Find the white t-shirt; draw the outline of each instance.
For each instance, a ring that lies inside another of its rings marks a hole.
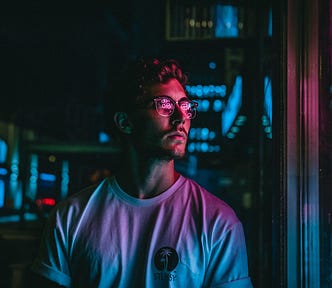
[[[88,188],[70,197],[58,205],[52,212],[45,227],[38,256],[33,263],[32,269],[45,277],[66,287],[181,287],[239,287],[243,288],[252,287],[248,273],[246,248],[242,225],[231,208],[225,203],[192,180],[180,176],[176,182],[165,192],[155,197],[147,199],[134,198],[122,191],[114,177],[104,180],[98,187]]]

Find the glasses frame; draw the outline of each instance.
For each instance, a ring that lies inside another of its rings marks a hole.
[[[197,113],[198,102],[191,100],[187,98],[183,98],[178,101],[176,101],[169,96],[167,95],[161,95],[153,98],[150,100],[154,102],[155,109],[160,116],[167,117],[171,117],[174,113],[176,105],[178,106],[181,111],[183,111],[186,119],[193,119],[196,117]],[[161,113],[160,109],[158,109],[158,104],[161,99],[168,99],[172,104],[173,102],[173,109],[171,113],[166,115],[166,114]],[[191,111],[193,112],[193,116],[189,117],[186,111],[187,110],[182,109],[181,104],[181,102],[187,102],[190,106],[192,108]]]

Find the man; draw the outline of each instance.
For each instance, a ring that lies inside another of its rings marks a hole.
[[[242,225],[231,208],[192,180],[186,178],[175,171],[174,160],[183,157],[185,153],[191,121],[196,115],[197,104],[188,98],[185,91],[187,78],[176,61],[152,59],[139,61],[124,71],[113,86],[112,98],[114,102],[108,106],[113,110],[112,114],[115,134],[123,150],[122,161],[114,176],[104,180],[98,187],[90,187],[59,204],[50,216],[43,235],[40,252],[32,267],[34,271],[53,282],[66,287],[239,287],[252,287],[248,274],[246,249]]]

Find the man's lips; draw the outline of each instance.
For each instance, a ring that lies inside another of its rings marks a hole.
[[[184,141],[187,137],[187,134],[183,132],[175,131],[173,132],[168,133],[167,132],[166,137],[176,139],[184,139]]]

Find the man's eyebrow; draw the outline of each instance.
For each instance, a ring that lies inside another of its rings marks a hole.
[[[173,99],[175,101],[171,96],[163,94],[159,95],[152,96],[155,98],[158,97],[167,97]],[[177,101],[178,102],[184,100],[185,100],[191,101],[191,99],[186,96],[184,96]]]

